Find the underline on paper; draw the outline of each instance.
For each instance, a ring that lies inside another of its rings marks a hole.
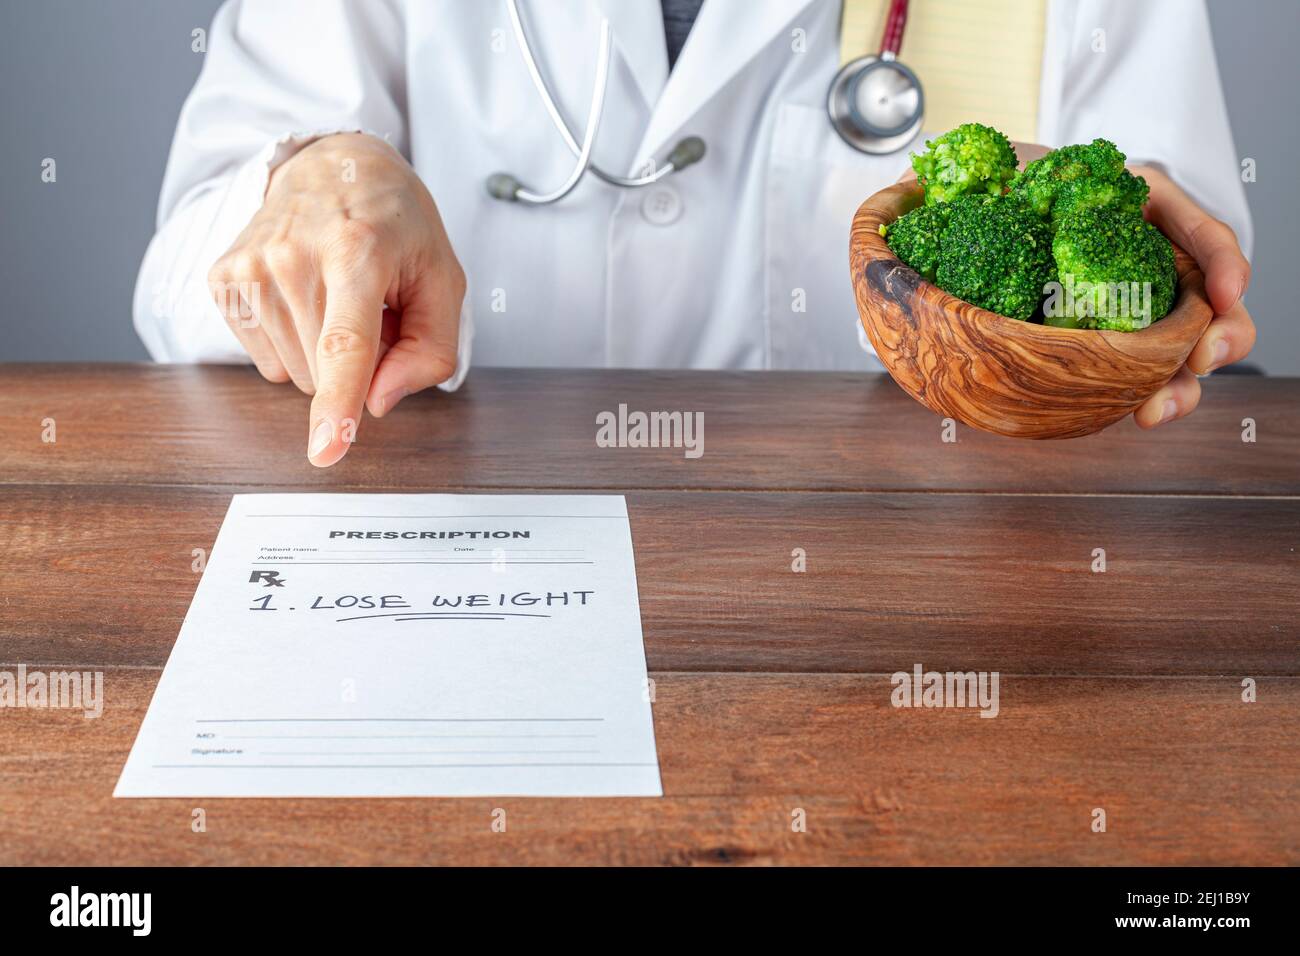
[[[404,616],[395,618],[394,623],[402,623],[414,621],[504,621],[505,616],[487,615],[424,615],[422,616]],[[342,622],[346,620],[357,620],[355,619],[337,619],[336,622]]]
[[[516,718],[244,718],[222,719],[196,719],[195,723],[221,723],[302,722],[307,723],[326,722],[330,723],[345,722],[449,722],[457,723],[480,722],[603,722],[606,718],[584,718],[568,717],[562,718],[518,717]]]
[[[395,619],[396,624],[411,621],[505,621],[505,616],[489,615],[435,615],[431,614],[420,616],[402,616]],[[362,618],[352,618],[350,619],[336,619],[336,622],[361,619]]]
[[[342,622],[374,618],[393,617],[403,620],[428,620],[432,619],[469,620],[480,620],[489,619],[502,620],[506,617],[520,617],[549,618],[553,615],[516,612],[505,612],[495,611],[478,613],[461,611],[441,612],[424,612],[412,610],[401,612],[355,616],[336,619],[336,622]]]

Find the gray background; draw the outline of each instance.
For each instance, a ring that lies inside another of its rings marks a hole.
[[[178,110],[198,72],[202,55],[190,51],[192,29],[207,26],[220,0],[4,0],[0,5],[0,102],[5,123],[0,159],[0,286],[6,293],[0,313],[0,360],[147,360],[131,324],[131,300],[137,269],[152,231],[160,182]],[[1300,194],[1293,166],[1300,154],[1300,125],[1293,112],[1300,71],[1292,46],[1300,30],[1300,4],[1292,0],[1208,0],[1238,154],[1256,159],[1259,180],[1246,188],[1255,224],[1254,276],[1247,302],[1259,327],[1259,344],[1251,361],[1271,374],[1300,375],[1300,334],[1286,282],[1294,278],[1295,266],[1283,259],[1300,245]],[[40,162],[46,156],[57,160],[57,187],[40,181]]]

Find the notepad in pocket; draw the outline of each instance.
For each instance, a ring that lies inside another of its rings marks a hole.
[[[909,13],[899,59],[915,72],[923,85],[926,131],[937,134],[969,121],[996,127],[1014,141],[1036,142],[1046,15],[1046,0],[920,0],[909,4]],[[841,29],[841,62],[878,51],[889,0],[846,0]]]

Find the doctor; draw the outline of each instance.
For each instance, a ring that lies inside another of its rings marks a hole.
[[[310,461],[324,467],[344,457],[365,408],[380,418],[411,393],[433,385],[456,389],[474,359],[487,365],[825,369],[879,368],[861,340],[846,262],[848,225],[856,205],[907,170],[907,149],[965,119],[989,122],[1025,142],[1058,145],[1104,137],[1116,141],[1152,184],[1149,216],[1201,262],[1217,316],[1182,372],[1135,414],[1145,428],[1190,412],[1200,396],[1196,376],[1244,357],[1253,344],[1254,329],[1240,300],[1249,276],[1250,225],[1203,6],[1190,0],[912,0],[898,60],[910,64],[925,92],[923,134],[893,153],[862,153],[831,126],[827,93],[843,61],[873,52],[891,4],[880,0],[575,0],[291,0],[229,0],[212,23],[204,69],[181,114],[162,190],[157,231],[140,271],[134,311],[138,333],[159,362],[254,362],[263,376],[313,394],[306,442]]]

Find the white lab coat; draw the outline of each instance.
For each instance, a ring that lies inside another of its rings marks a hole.
[[[865,197],[895,180],[907,165],[907,151],[877,158],[852,151],[833,132],[824,110],[827,87],[838,66],[838,0],[707,0],[673,72],[668,71],[659,0],[520,0],[535,54],[579,138],[589,102],[602,14],[612,22],[615,51],[595,160],[610,171],[629,173],[665,156],[682,136],[699,135],[709,147],[704,161],[647,189],[616,189],[590,176],[562,203],[537,209],[493,200],[483,185],[488,174],[505,170],[543,192],[563,181],[574,162],[530,82],[501,0],[231,0],[215,16],[202,74],[182,110],[162,190],[156,235],[144,260],[135,296],[135,325],[155,360],[182,362],[247,361],[206,291],[206,272],[252,217],[262,200],[269,169],[321,133],[358,129],[385,136],[408,157],[435,199],[470,286],[462,318],[462,373],[473,325],[473,361],[479,365],[827,369],[879,368],[860,335],[846,260],[850,216]],[[1209,212],[1231,224],[1249,255],[1250,223],[1203,5],[1197,0],[1053,0],[1047,20],[1038,130],[1047,146],[1111,138],[1135,161],[1158,163]],[[1090,38],[1098,26],[1107,30],[1108,52],[1093,53]]]

